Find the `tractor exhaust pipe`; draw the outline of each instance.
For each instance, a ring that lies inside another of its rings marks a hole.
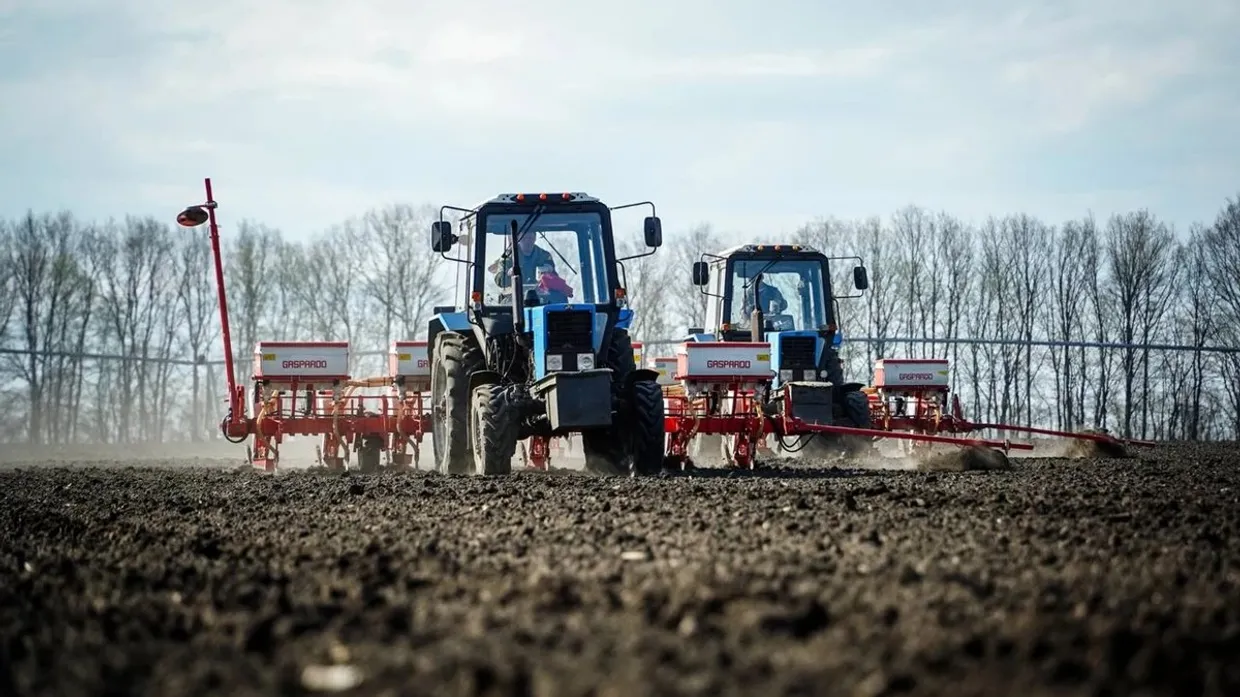
[[[510,222],[510,238],[513,252],[511,272],[512,280],[511,280],[513,317],[514,325],[518,342],[524,334],[523,301],[523,278],[520,266],[520,253],[518,245],[519,237],[519,228],[515,219]]]
[[[760,298],[760,289],[764,275],[760,273],[755,276],[753,292],[754,294],[754,309],[751,313],[750,321],[751,329],[751,341],[754,343],[761,343],[764,339],[764,319],[761,307]]]

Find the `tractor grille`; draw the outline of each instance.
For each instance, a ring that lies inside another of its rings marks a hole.
[[[577,370],[576,356],[580,353],[594,354],[592,336],[592,315],[589,311],[573,310],[546,313],[547,355],[563,355],[563,370]]]
[[[807,370],[816,368],[815,353],[817,341],[816,337],[800,336],[781,338],[780,361],[780,370]]]

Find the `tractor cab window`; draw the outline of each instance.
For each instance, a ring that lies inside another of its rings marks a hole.
[[[731,264],[729,292],[731,324],[738,329],[748,329],[755,300],[755,290],[762,309],[767,331],[780,331],[817,329],[828,323],[824,293],[823,262],[815,259],[789,260],[754,259],[750,260],[734,260]],[[761,285],[756,285],[756,277],[759,273],[763,276]]]
[[[513,256],[517,257],[522,276],[524,293],[535,289],[542,304],[561,303],[601,303],[608,299],[608,281],[602,237],[602,222],[598,213],[564,212],[544,212],[531,222],[529,214],[486,214],[480,222],[486,229],[482,258],[486,259],[484,287],[484,303],[490,305],[505,305],[511,302],[511,275]],[[510,226],[514,220],[522,232],[516,253],[512,249]]]

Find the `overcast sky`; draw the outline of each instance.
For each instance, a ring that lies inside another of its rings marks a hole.
[[[252,217],[300,237],[377,205],[400,201],[472,205],[500,191],[585,190],[611,203],[656,200],[668,233],[707,219],[729,233],[785,231],[816,215],[885,215],[910,202],[972,218],[1023,210],[1051,220],[1146,207],[1183,228],[1194,220],[1210,221],[1227,197],[1240,194],[1240,8],[1238,0],[1103,0],[1024,3],[974,0],[952,3],[806,0],[448,1],[394,0],[0,0],[0,216],[70,207],[84,217],[154,213],[170,219],[181,206],[201,199],[201,178],[213,177],[224,222]]]

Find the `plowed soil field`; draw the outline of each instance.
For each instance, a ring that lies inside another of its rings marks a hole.
[[[1229,445],[1168,446],[1132,459],[1012,459],[1012,470],[952,472],[845,470],[803,463],[757,474],[700,473],[645,479],[606,478],[574,473],[525,473],[490,479],[427,474],[324,475],[302,471],[260,476],[210,460],[12,461],[0,466],[0,695],[260,695],[301,693],[638,697],[645,695],[1240,695],[1240,447]]]

